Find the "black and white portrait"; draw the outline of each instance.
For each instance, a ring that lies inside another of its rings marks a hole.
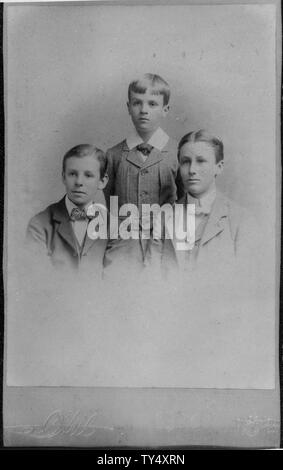
[[[80,412],[84,421],[95,414],[95,437],[57,435],[47,442],[57,445],[194,445],[276,446],[278,439],[278,388],[277,353],[280,208],[278,93],[278,3],[264,4],[149,4],[99,3],[7,4],[4,9],[4,48],[6,168],[5,179],[5,271],[6,275],[5,348],[5,421],[7,445],[49,445],[33,433],[14,433],[14,428],[32,424],[42,425],[56,409],[65,417]],[[257,434],[246,432],[246,419],[255,419]],[[33,411],[21,412],[32,399]],[[267,433],[266,420],[274,426]],[[10,410],[18,408],[21,419]],[[204,432],[194,432],[201,425]]]

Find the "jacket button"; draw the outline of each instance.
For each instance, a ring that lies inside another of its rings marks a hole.
[[[148,173],[148,170],[146,169],[142,170],[141,171],[141,175],[143,176]]]

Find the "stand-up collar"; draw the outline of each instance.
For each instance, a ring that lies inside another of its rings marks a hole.
[[[159,127],[154,133],[151,137],[147,143],[151,145],[155,148],[161,152],[168,142],[169,138],[169,136]],[[143,139],[140,136],[135,129],[134,129],[131,134],[127,137],[126,142],[129,149],[130,150],[134,149],[137,145],[144,143]]]

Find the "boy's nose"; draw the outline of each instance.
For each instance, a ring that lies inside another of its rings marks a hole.
[[[75,183],[77,185],[81,186],[83,184],[83,180],[81,176],[77,176]]]
[[[141,106],[141,113],[145,114],[146,113],[148,112],[148,108],[147,104],[143,103]]]

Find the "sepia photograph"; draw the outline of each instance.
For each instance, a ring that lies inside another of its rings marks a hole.
[[[60,2],[8,3],[4,4],[3,39],[5,126],[5,215],[4,240],[5,312],[4,388],[3,413],[5,446],[135,447],[154,446],[278,447],[280,439],[279,326],[281,175],[280,156],[280,95],[281,43],[280,3],[199,2],[115,2]]]

